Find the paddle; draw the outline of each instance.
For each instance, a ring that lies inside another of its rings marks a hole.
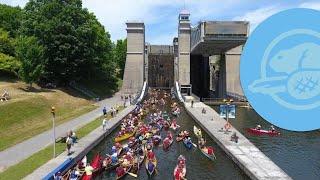
[[[128,174],[136,178],[138,177],[138,175],[130,172],[128,172]]]
[[[191,142],[194,147],[197,148],[197,145]]]

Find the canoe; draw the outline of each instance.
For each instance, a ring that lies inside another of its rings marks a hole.
[[[136,129],[131,133],[125,133],[124,135],[116,137],[115,140],[115,142],[120,142],[125,140],[135,135],[136,131]]]
[[[155,170],[157,166],[157,159],[156,158],[152,161],[150,161],[147,157],[145,164],[146,169],[149,176],[152,176],[155,171]],[[153,164],[153,168],[151,169],[147,168],[149,167],[149,163],[152,163]]]
[[[193,142],[190,142],[186,139],[184,139],[183,142],[186,148],[188,149],[192,149],[193,144],[191,143]]]
[[[196,138],[201,138],[202,137],[202,133],[201,129],[196,127],[195,125],[193,128],[194,134],[198,137]]]
[[[178,173],[181,174],[179,176],[176,174],[178,169],[178,165],[177,165],[174,170],[173,176],[174,178],[174,180],[181,180],[185,179],[186,173],[186,167],[185,165],[182,169],[182,172]]]
[[[132,168],[131,171],[132,173],[137,175],[142,163],[143,163],[144,160],[146,156],[146,151],[145,149],[141,149],[143,150],[143,153],[144,154],[140,155],[135,156],[135,163]]]
[[[207,153],[207,151],[208,147],[200,148],[200,146],[198,146],[202,154],[203,154],[211,160],[212,160],[212,161],[216,159],[216,157],[213,150],[213,153],[211,155]]]
[[[125,169],[125,173],[123,175],[119,176],[118,176],[116,172],[116,180],[123,178],[124,176],[128,174],[128,171],[129,173],[133,165],[132,164],[126,167],[122,167]]]
[[[246,130],[250,133],[258,135],[263,135],[263,134],[275,136],[278,135],[280,135],[280,132],[276,131],[273,132],[269,130],[261,130],[263,129],[258,130],[254,128],[249,128]]]
[[[99,172],[102,168],[102,156],[100,154],[96,154],[93,159],[91,163],[90,164],[93,168],[94,169],[92,173],[92,175],[87,175],[85,172],[84,175],[82,176],[82,180],[91,180],[93,177],[94,176],[99,173]]]

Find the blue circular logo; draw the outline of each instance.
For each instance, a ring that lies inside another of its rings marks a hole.
[[[297,131],[306,131],[320,129],[320,121],[317,116],[320,114],[320,12],[315,10],[298,8],[280,12],[270,17],[260,24],[251,34],[246,43],[241,57],[240,72],[241,84],[244,92],[248,100],[256,111],[265,119],[271,123],[285,129]]]

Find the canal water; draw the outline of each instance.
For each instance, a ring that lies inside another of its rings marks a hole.
[[[173,171],[177,163],[177,159],[180,154],[186,156],[187,172],[186,178],[190,180],[215,180],[213,179],[222,180],[245,180],[249,179],[240,169],[218,146],[214,141],[210,139],[208,135],[205,132],[204,135],[207,139],[207,145],[213,146],[216,150],[215,153],[217,158],[215,161],[211,161],[201,153],[198,149],[194,148],[191,150],[187,150],[184,146],[182,142],[178,143],[175,141],[169,149],[169,151],[164,152],[162,147],[155,147],[154,151],[158,160],[157,173],[151,178],[157,180],[168,180],[173,179]],[[99,152],[102,154],[110,153],[111,148],[114,143],[113,139],[114,139],[116,133],[120,129],[117,129],[112,133],[88,154],[88,160],[92,159],[93,155]],[[196,123],[186,112],[180,105],[181,113],[177,120],[178,124],[181,126],[180,130],[189,130],[194,143],[196,139],[193,133],[193,127]],[[115,172],[104,172],[95,179],[115,179]],[[150,179],[147,174],[144,166],[140,169],[138,179]],[[170,112],[169,102],[166,107],[158,107],[164,111]],[[124,179],[137,179],[128,175],[127,174]],[[162,129],[161,134],[163,138],[167,133]]]
[[[273,136],[256,136],[251,134],[246,131],[246,128],[254,127],[259,123],[263,128],[268,129],[271,124],[266,121],[257,114],[253,109],[245,108],[236,108],[236,119],[230,119],[231,124],[244,135],[263,152],[282,169],[291,177],[296,180],[320,180],[320,130],[313,131],[309,132],[299,132],[287,131],[279,128],[281,135],[272,137]],[[219,112],[218,107],[214,106],[213,108]]]

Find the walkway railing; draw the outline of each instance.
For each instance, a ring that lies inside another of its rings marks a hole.
[[[147,83],[148,82],[144,81],[142,89],[137,93],[137,95],[132,102],[132,104],[136,104],[142,101],[145,96],[146,96],[148,87],[147,84]]]
[[[180,91],[180,88],[178,83],[176,80],[175,85],[175,90],[176,96],[179,100],[180,102],[184,102],[185,100]]]

